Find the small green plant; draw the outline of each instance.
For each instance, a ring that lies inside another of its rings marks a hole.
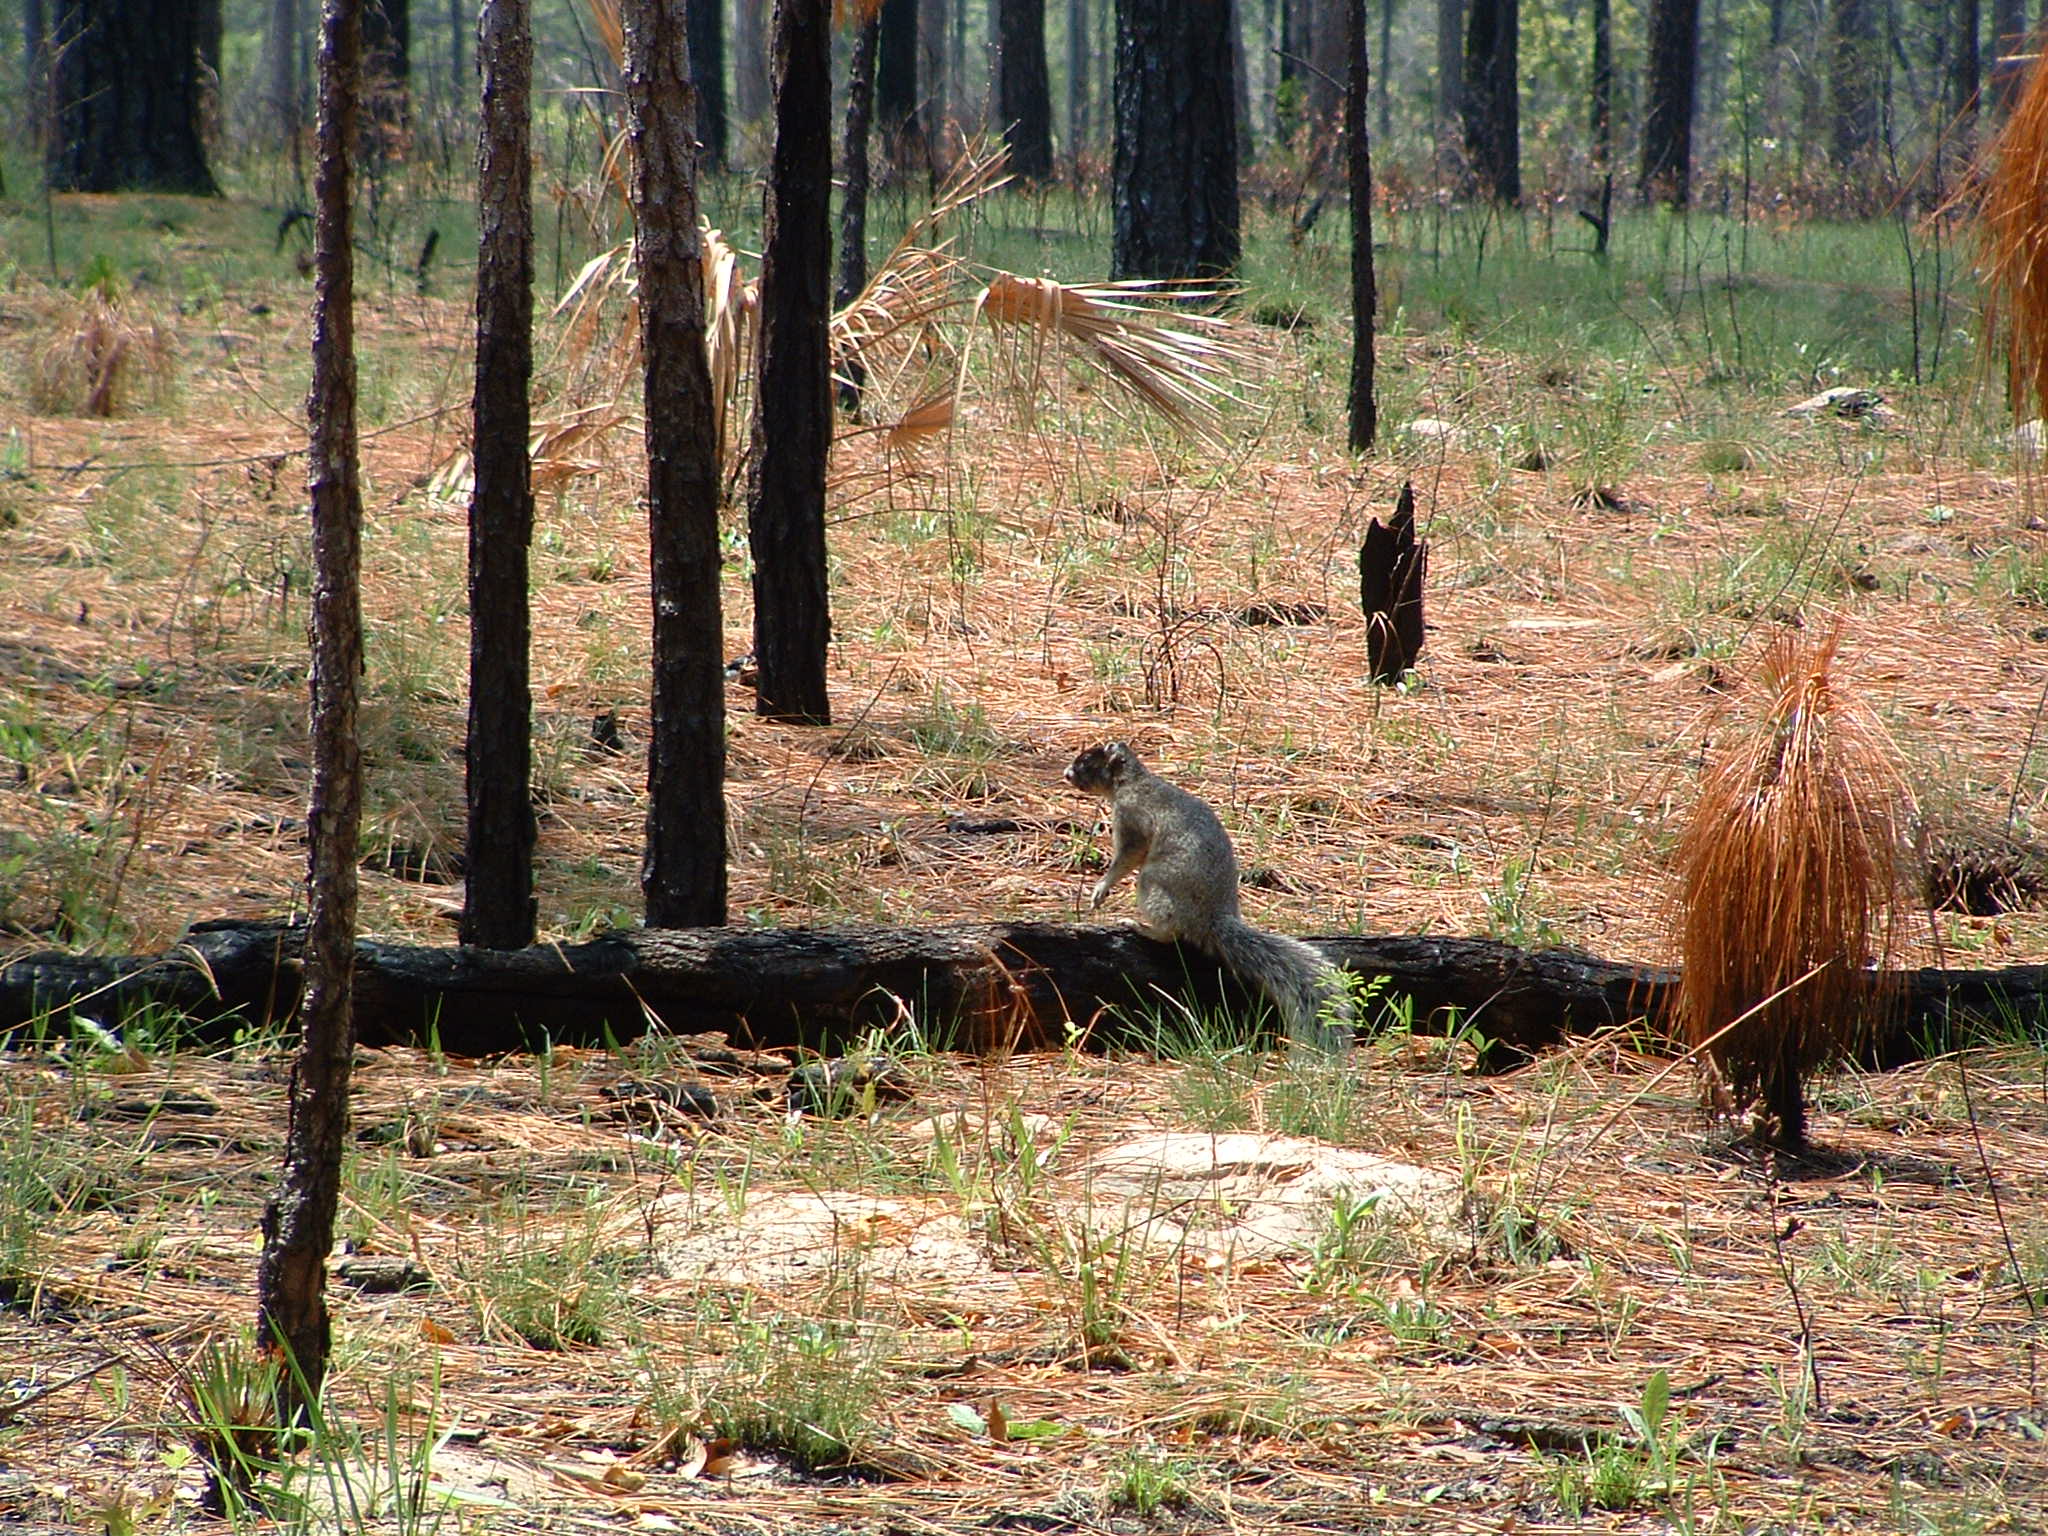
[[[485,1333],[508,1333],[540,1351],[600,1346],[614,1333],[627,1305],[623,1290],[623,1255],[603,1246],[600,1212],[586,1211],[581,1225],[556,1238],[536,1237],[519,1240],[484,1256],[468,1276],[473,1309]]]
[[[1590,1509],[1617,1511],[1631,1509],[1644,1501],[1646,1489],[1642,1454],[1615,1437],[1601,1437],[1578,1459],[1563,1457],[1549,1464],[1550,1492],[1566,1515],[1577,1520]]]
[[[1103,1488],[1103,1501],[1108,1508],[1148,1518],[1169,1510],[1185,1510],[1192,1502],[1191,1472],[1184,1463],[1169,1457],[1154,1445],[1142,1444],[1127,1449],[1110,1467]]]
[[[670,1374],[674,1366],[648,1352],[642,1358],[652,1383],[650,1417],[666,1431],[727,1440],[754,1450],[780,1452],[805,1471],[849,1464],[873,1438],[872,1414],[888,1385],[876,1348],[852,1323],[774,1316],[743,1319],[723,1351],[695,1347],[680,1361],[681,1377]]]
[[[1305,1288],[1320,1293],[1350,1289],[1366,1277],[1381,1275],[1401,1256],[1395,1235],[1378,1211],[1378,1194],[1361,1196],[1340,1192],[1327,1213],[1326,1224],[1312,1246]]]
[[[1530,859],[1510,858],[1502,866],[1499,889],[1485,894],[1486,936],[1523,949],[1555,948],[1563,943],[1563,931],[1554,921],[1537,910],[1537,891]]]

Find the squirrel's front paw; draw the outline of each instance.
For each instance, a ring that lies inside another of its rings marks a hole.
[[[1109,893],[1109,888],[1106,883],[1098,883],[1092,890],[1090,902],[1090,909],[1095,910],[1101,907]]]

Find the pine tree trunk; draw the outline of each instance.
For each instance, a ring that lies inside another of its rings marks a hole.
[[[840,210],[839,261],[835,305],[842,308],[856,298],[867,283],[866,220],[871,178],[870,133],[881,20],[879,12],[857,29],[848,74],[842,155],[843,185]],[[841,404],[848,409],[858,409],[860,387],[864,380],[858,359],[849,358],[842,368]]]
[[[363,0],[363,55],[364,110],[371,119],[388,130],[403,131],[411,119],[410,82],[411,0]]]
[[[1347,0],[1310,0],[1308,58],[1311,67],[1305,74],[1308,110],[1317,132],[1326,145],[1344,122],[1347,69]]]
[[[691,82],[697,94],[697,137],[710,167],[724,168],[728,155],[728,135],[723,14],[723,0],[687,0],[686,12]]]
[[[1981,9],[1980,0],[1957,0],[1954,24],[1955,32],[1951,62],[1949,99],[1957,143],[1953,147],[1965,162],[1972,152],[1981,86],[1981,55],[1980,51]]]
[[[829,0],[776,0],[774,27],[776,132],[764,223],[756,403],[750,469],[749,528],[753,557],[758,712],[772,718],[819,725],[831,720],[826,685],[829,621],[824,513],[831,421],[828,338],[832,252],[828,217],[831,189]]]
[[[462,0],[447,0],[447,19],[449,43],[448,81],[450,110],[460,113],[466,99],[468,80],[465,68],[465,38],[468,30]]]
[[[727,907],[723,637],[719,587],[719,475],[706,330],[694,132],[696,113],[679,0],[626,0],[624,82],[633,159],[632,180],[648,470],[653,665],[646,835],[641,876],[646,923],[653,928],[723,924]]]
[[[1867,165],[1877,150],[1880,68],[1873,0],[1832,0],[1833,44],[1831,75],[1832,159],[1838,170],[1852,170]]]
[[[1220,276],[1234,272],[1241,256],[1239,187],[1234,102],[1227,31],[1234,10],[1229,0],[1117,0],[1114,106],[1112,275],[1117,278],[1188,278]]]
[[[1370,85],[1367,0],[1347,0],[1349,60],[1346,118],[1348,177],[1351,214],[1351,277],[1353,312],[1353,346],[1349,396],[1349,446],[1354,453],[1365,453],[1373,447],[1378,427],[1375,387],[1374,318],[1376,304],[1372,209],[1373,185],[1368,120]]]
[[[1068,0],[1067,11],[1068,129],[1068,162],[1078,169],[1082,157],[1087,149],[1092,126],[1089,106],[1090,58],[1088,0]]]
[[[328,1361],[332,1331],[325,1299],[326,1259],[331,1250],[349,1108],[361,780],[356,694],[364,660],[359,588],[362,508],[357,472],[356,371],[353,331],[352,158],[358,137],[362,0],[324,0],[320,48],[309,464],[313,561],[308,919],[303,951],[305,990],[290,1091],[281,1187],[265,1206],[258,1286],[258,1344],[283,1351],[289,1368],[279,1378],[280,1409],[287,1419],[318,1398]]]
[[[1466,152],[1477,189],[1497,203],[1518,204],[1521,190],[1519,166],[1519,29],[1518,0],[1470,0],[1464,64],[1463,101]]]
[[[768,68],[766,19],[772,0],[735,0],[733,66],[735,115],[740,124],[750,128],[760,124],[768,117],[772,104]]]
[[[1045,41],[1044,0],[994,0],[997,48],[995,125],[1007,140],[1011,173],[1027,182],[1043,181],[1052,175],[1050,86]]]
[[[1383,143],[1391,140],[1391,55],[1393,24],[1396,0],[1381,0],[1379,43],[1379,88],[1377,96],[1377,133]]]
[[[533,47],[526,0],[483,0],[479,28],[481,91],[477,198],[479,241],[472,459],[475,479],[469,512],[470,695],[466,749],[466,879],[460,930],[462,943],[509,950],[533,943],[536,927],[533,864],[536,830],[531,787],[530,635],[528,561],[533,522],[529,447],[532,328],[533,235],[530,178],[530,102]]]
[[[918,98],[920,39],[920,0],[882,0],[875,75],[874,123],[880,134],[886,176],[892,179],[910,166],[926,163],[922,132],[923,115]]]
[[[217,89],[220,74],[224,29],[223,6],[222,0],[198,0],[197,52],[205,75],[210,76],[212,85]]]
[[[1436,0],[1436,65],[1437,71],[1435,105],[1440,174],[1451,178],[1458,170],[1462,154],[1465,0]]]
[[[50,83],[48,71],[46,0],[23,0],[23,82],[28,97],[26,118],[33,143],[40,147],[49,128]]]
[[[300,69],[300,39],[303,19],[302,0],[271,0],[265,50],[269,110],[280,143],[288,146],[295,143],[303,127],[303,87]]]
[[[218,190],[209,170],[200,134],[199,0],[164,0],[147,7],[130,0],[53,0],[51,38],[53,121],[46,157],[48,184],[54,191],[146,191],[214,195]]]
[[[1700,0],[1652,0],[1649,16],[1646,113],[1643,127],[1640,193],[1645,203],[1658,199],[1674,209],[1687,207],[1690,199],[1691,139],[1699,42]]]

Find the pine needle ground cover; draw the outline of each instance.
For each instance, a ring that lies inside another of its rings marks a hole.
[[[1487,1079],[1395,1032],[1343,1084],[1303,1082],[1222,1040],[1179,1061],[919,1062],[919,1098],[883,1120],[786,1123],[765,1066],[733,1086],[729,1122],[655,1136],[601,1092],[647,1062],[579,1055],[489,1067],[392,1054],[366,1068],[348,1235],[369,1256],[417,1263],[424,1290],[349,1294],[332,1416],[359,1436],[343,1463],[411,1487],[421,1445],[471,1528],[668,1521],[699,1530],[1182,1524],[1284,1527],[2025,1529],[2047,1502],[2036,1357],[2044,1270],[2042,1056],[2036,1044],[1814,1086],[1814,1162],[1776,1180],[1690,1093],[1614,1040]],[[1254,918],[1285,930],[1478,933],[1660,959],[1670,854],[1734,688],[1784,626],[1841,627],[1840,662],[1905,762],[1934,870],[1998,895],[1909,926],[1902,959],[1991,965],[2048,959],[2048,925],[2031,906],[2048,646],[2048,536],[1997,403],[1976,387],[1969,293],[1908,287],[1897,228],[1641,219],[1597,268],[1561,219],[1496,228],[1395,210],[1385,223],[1384,450],[1356,465],[1338,449],[1345,373],[1342,226],[1290,245],[1281,219],[1254,229],[1250,310],[1268,363],[1217,445],[1172,436],[1069,372],[1029,398],[986,393],[904,473],[877,433],[847,439],[832,524],[834,729],[766,726],[730,692],[734,910],[759,923],[1078,916],[1101,843],[1057,775],[1077,745],[1114,733],[1217,804],[1238,841]],[[23,943],[159,949],[191,918],[293,911],[304,867],[303,290],[286,254],[196,215],[150,228],[124,300],[166,327],[171,372],[106,418],[48,414],[28,394],[60,296],[15,268],[0,309],[0,924]],[[51,1020],[50,1041],[6,1059],[0,1507],[48,1523],[190,1523],[191,1377],[208,1334],[247,1309],[255,1216],[281,1133],[274,1051],[203,1060],[139,1036],[130,1055]],[[467,410],[468,301],[398,274],[365,293],[370,930],[452,942],[460,844],[464,507],[437,488]],[[646,545],[631,422],[575,441],[541,503],[535,550],[542,924],[560,938],[635,917],[646,666]],[[1076,1215],[1098,1201],[1090,1157],[1144,1130],[1283,1132],[1403,1158],[1484,1192],[1491,1216],[1459,1251],[1384,1240],[1372,1212],[1334,1200],[1319,1239],[1258,1264],[1114,1244]],[[1361,530],[1412,479],[1431,555],[1430,640],[1409,686],[1372,688],[1354,582]],[[816,1267],[755,1276],[665,1273],[655,1235],[846,1192],[860,1198]],[[1007,270],[1085,278],[1086,212],[998,198],[966,252]],[[979,1259],[972,1279],[882,1261],[939,1218]],[[728,655],[749,649],[747,551],[735,519],[725,592]],[[119,243],[115,208],[65,207],[66,239]],[[1881,392],[1882,406],[1785,414],[1835,384]],[[1004,1126],[1013,1112],[1051,1120],[1028,1159]],[[936,1138],[913,1127],[957,1109],[983,1129]]]

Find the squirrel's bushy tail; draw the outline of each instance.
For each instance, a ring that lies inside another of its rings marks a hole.
[[[1213,952],[1234,974],[1263,991],[1279,1010],[1291,1041],[1298,1046],[1312,1046],[1332,1053],[1350,1045],[1355,1034],[1351,994],[1334,967],[1314,948],[1294,938],[1262,930],[1233,917],[1217,923]]]

